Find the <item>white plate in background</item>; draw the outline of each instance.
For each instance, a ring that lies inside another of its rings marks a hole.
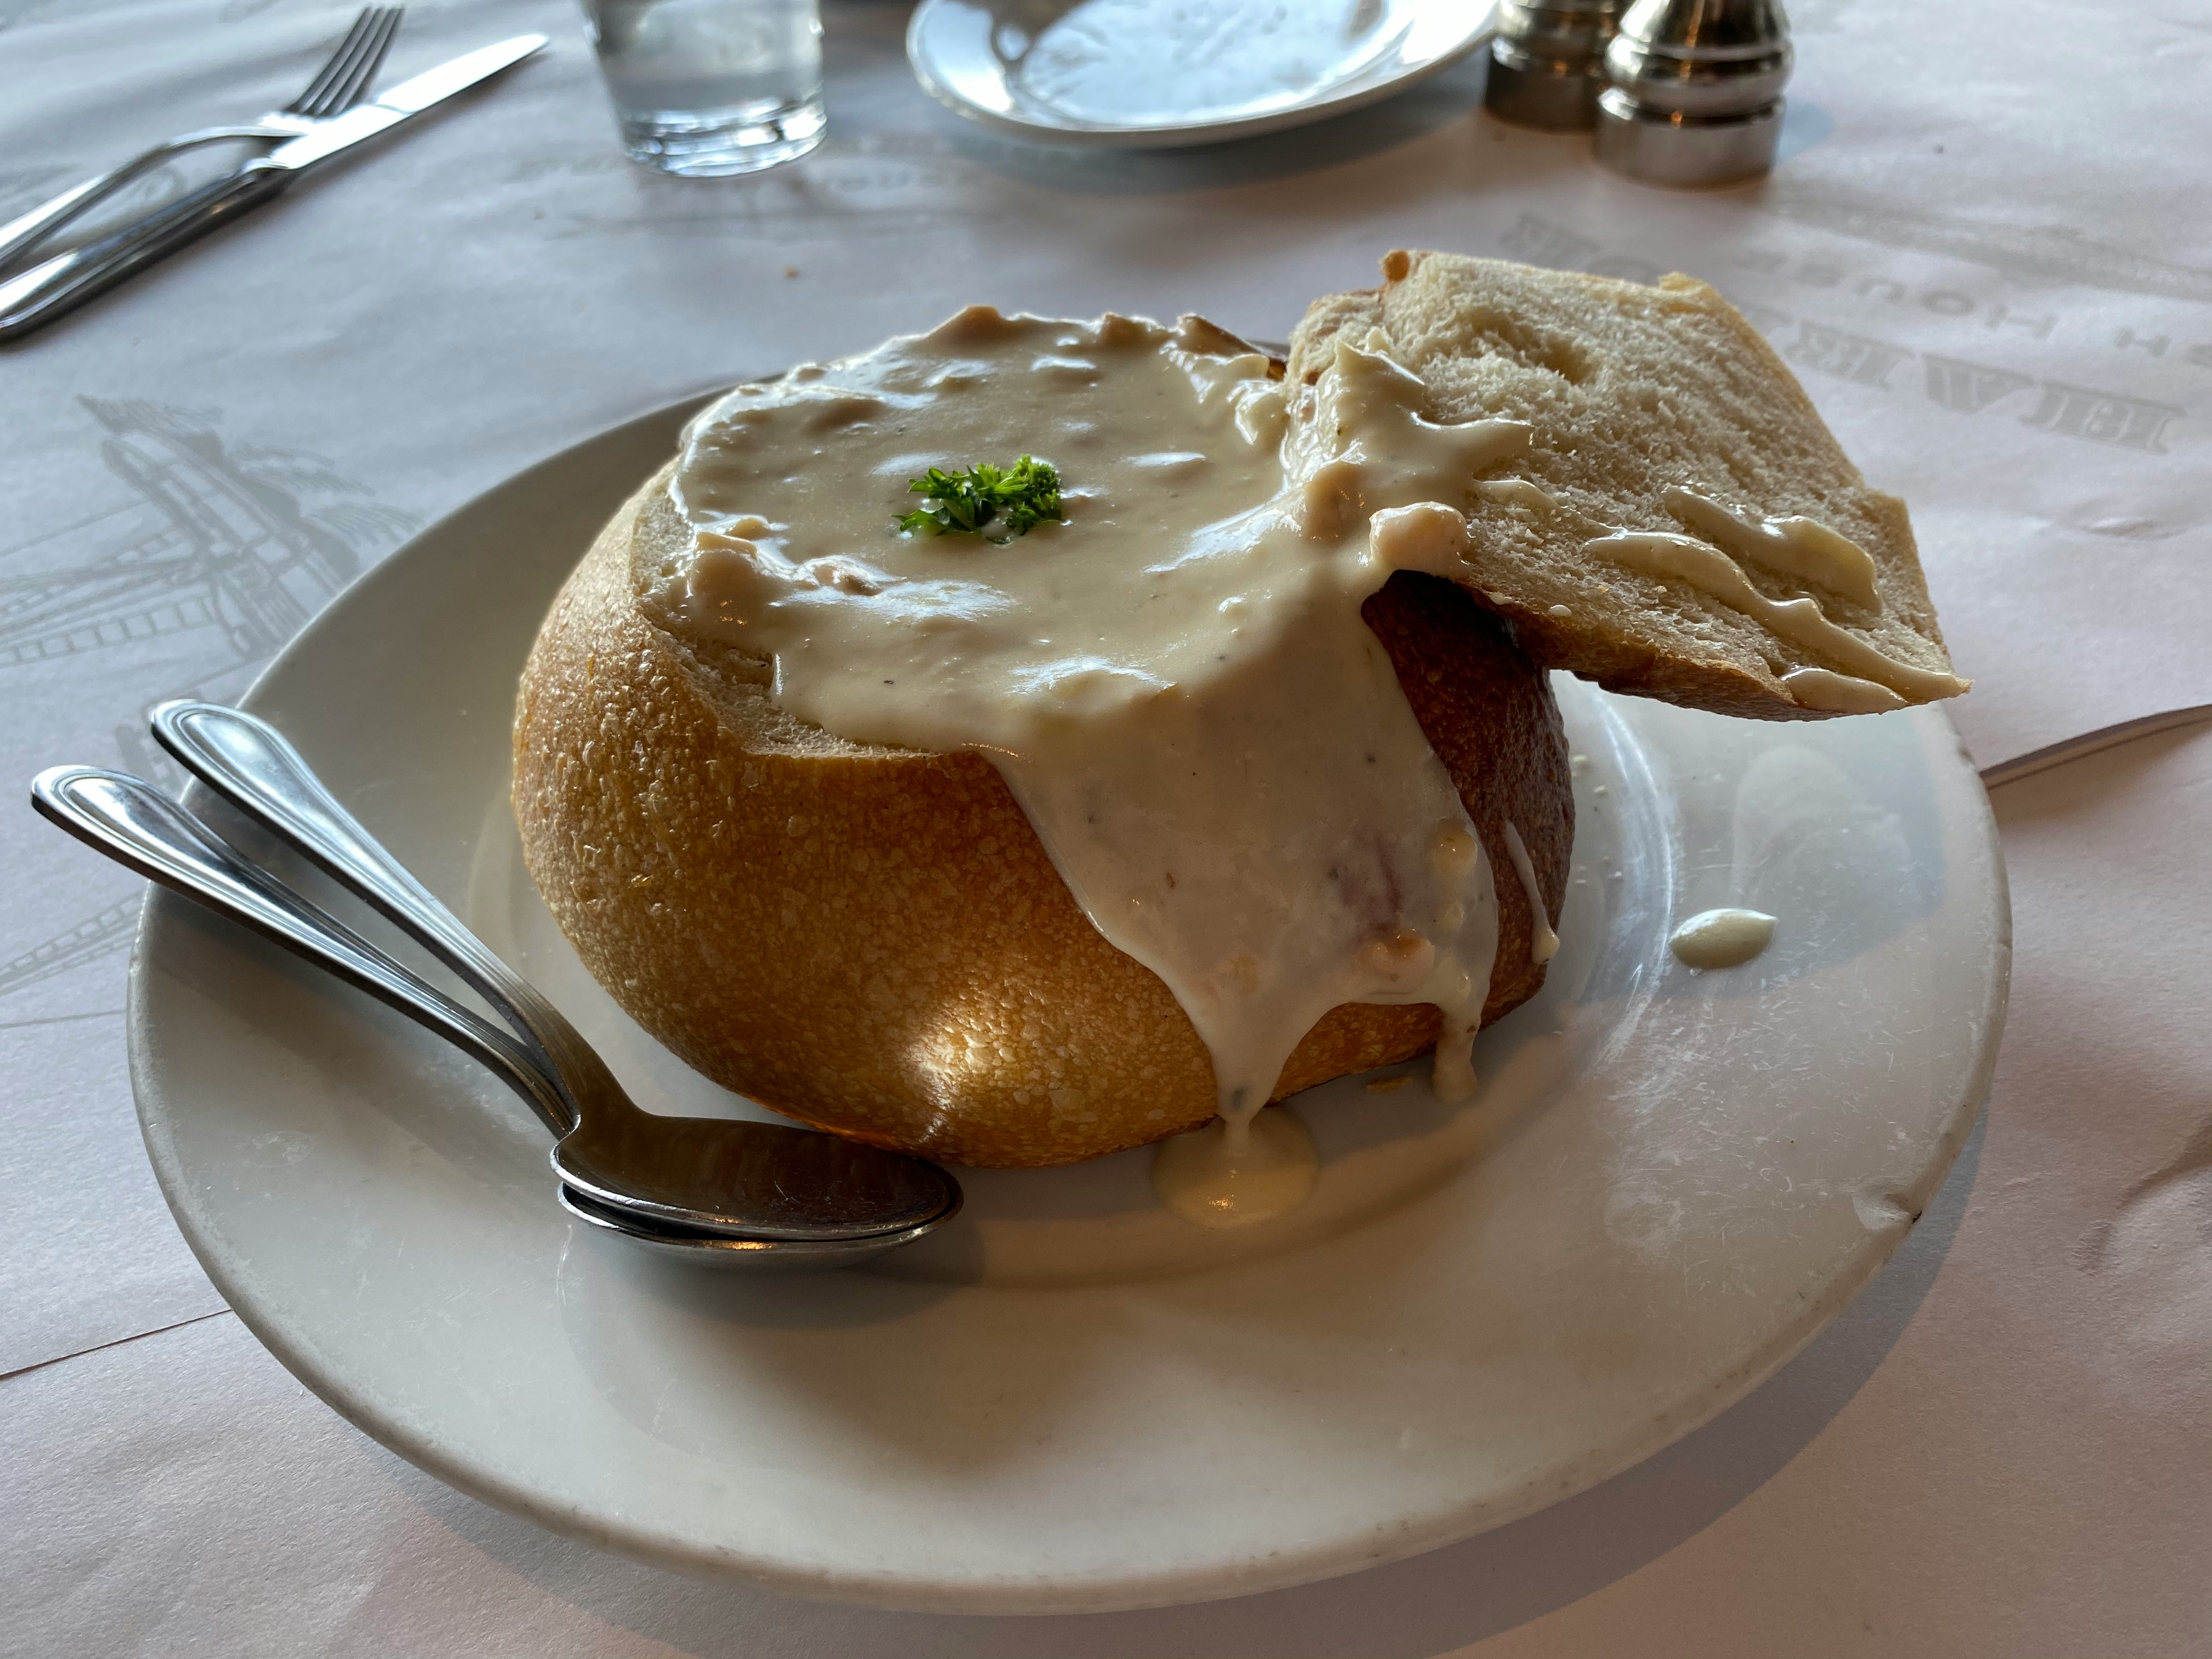
[[[1386,98],[1448,67],[1492,38],[1496,7],[1485,0],[922,0],[908,24],[908,58],[922,88],[958,114],[1014,137],[1103,148],[1170,148],[1248,137],[1346,112]]]
[[[1529,1512],[1646,1457],[1742,1395],[1829,1322],[1885,1261],[1941,1182],[1984,1092],[2001,1022],[2008,950],[2004,880],[1984,793],[1939,710],[1799,725],[1735,722],[1561,684],[1582,813],[1563,951],[1545,994],[1481,1039],[1485,1091],[1466,1109],[1346,1079],[1300,1098],[1328,1161],[1316,1203],[1268,1231],[1225,1237],[1187,1229],[1152,1206],[1141,1152],[1060,1172],[967,1172],[969,1209],[925,1248],[847,1273],[752,1281],[659,1261],[571,1223],[555,1204],[543,1130],[505,1089],[396,1015],[166,892],[149,901],[131,982],[132,1071],[150,1157],[183,1231],[242,1319],[304,1382],[374,1437],[458,1486],[556,1529],[669,1565],[890,1607],[1000,1613],[1125,1609],[1285,1587],[1433,1547]],[[288,732],[374,832],[560,1001],[649,1109],[744,1111],[641,1035],[577,967],[521,874],[504,805],[514,683],[551,594],[615,505],[671,453],[686,404],[621,426],[507,482],[417,538],[342,597],[271,666],[247,702]],[[1747,969],[1693,976],[1664,951],[1670,921],[1724,902],[1777,914],[1776,943]]]

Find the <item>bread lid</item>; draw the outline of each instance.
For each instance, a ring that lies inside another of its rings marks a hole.
[[[1436,423],[1510,418],[1532,428],[1528,453],[1466,480],[1468,590],[1509,622],[1518,646],[1535,660],[1624,691],[1734,715],[1781,719],[1877,711],[1960,694],[1968,684],[1953,676],[1902,502],[1865,484],[1785,366],[1739,313],[1707,285],[1677,274],[1655,286],[1448,254],[1399,251],[1385,257],[1383,287],[1317,301],[1293,335],[1289,376],[1310,387],[1341,349],[1382,350],[1424,380]]]

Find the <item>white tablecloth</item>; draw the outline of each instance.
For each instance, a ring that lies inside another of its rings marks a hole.
[[[2212,701],[2212,216],[2207,213],[2212,15],[2204,6],[1802,0],[1784,161],[1763,185],[1686,196],[1645,190],[1595,171],[1580,139],[1516,132],[1481,117],[1474,64],[1359,117],[1213,152],[1124,157],[1054,154],[990,139],[928,104],[903,68],[903,5],[841,3],[828,11],[833,137],[806,162],[757,179],[693,184],[649,177],[621,159],[574,12],[546,0],[453,0],[411,7],[392,76],[528,27],[556,36],[546,58],[0,358],[0,774],[76,759],[153,771],[140,714],[164,696],[231,694],[338,586],[421,525],[521,465],[622,417],[739,374],[859,348],[976,300],[1060,313],[1195,311],[1278,338],[1316,293],[1370,282],[1386,248],[1425,245],[1639,276],[1679,267],[1715,281],[1777,342],[1869,477],[1909,498],[1956,659],[1979,683],[1955,720],[1985,763],[2151,709]],[[1168,1656],[2180,1654],[2212,1646],[2212,731],[2148,738],[1997,792],[2021,940],[2010,1031],[1983,1135],[1877,1286],[1803,1357],[1708,1429],[1607,1486],[1484,1539],[1336,1583],[1205,1607],[1066,1620],[917,1618],[806,1605],[604,1557],[459,1497],[379,1449],[312,1399],[228,1315],[170,1224],[137,1143],[118,1009],[137,884],[15,808],[0,821],[9,879],[0,915],[0,1651],[33,1653]],[[170,131],[281,104],[301,85],[352,9],[301,0],[0,0],[0,216]]]

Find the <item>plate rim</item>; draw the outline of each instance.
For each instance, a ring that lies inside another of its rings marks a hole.
[[[1618,1445],[1595,1449],[1566,1480],[1552,1474],[1505,1500],[1440,1510],[1379,1537],[1340,1537],[1304,1550],[1187,1570],[1143,1571],[1046,1583],[1020,1574],[934,1584],[894,1573],[807,1566],[787,1559],[740,1557],[728,1547],[682,1538],[635,1516],[579,1514],[517,1479],[504,1479],[381,1414],[243,1287],[215,1238],[202,1238],[180,1199],[190,1183],[161,1126],[160,1041],[148,1010],[160,918],[191,912],[190,901],[150,884],[140,912],[129,971],[125,1021],[134,1104],[149,1160],[174,1223],[232,1313],[296,1380],[371,1439],[458,1491],[565,1536],[668,1569],[737,1579],[806,1599],[921,1613],[1046,1615],[1157,1608],[1263,1594],[1323,1581],[1440,1549],[1525,1517],[1626,1472],[1703,1426],[1753,1391],[1823,1332],[1879,1275],[1921,1218],[1875,1237],[1852,1272],[1837,1276],[1757,1352]],[[252,711],[365,591],[402,577],[409,556],[488,501],[628,431],[683,419],[720,393],[709,392],[684,396],[607,426],[505,476],[440,516],[342,589],[257,675],[239,702]],[[1981,950],[1988,981],[1983,1038],[1928,1165],[1929,1197],[1948,1177],[1988,1099],[2008,1001],[2013,937],[2008,874],[1992,807],[1978,794],[1970,830],[1988,860],[1995,926]],[[1911,711],[1924,757],[1972,775],[1975,769],[1940,704]],[[187,800],[207,799],[197,783]]]
[[[924,31],[932,16],[958,0],[922,0],[911,15],[904,40],[908,67],[923,90],[939,105],[968,121],[1001,136],[1069,149],[1135,150],[1192,149],[1256,137],[1353,112],[1405,91],[1446,70],[1488,44],[1497,32],[1495,0],[1478,11],[1475,27],[1449,48],[1419,65],[1376,81],[1358,83],[1340,93],[1261,114],[1159,127],[1090,123],[1057,125],[1027,119],[1018,114],[988,109],[969,100],[933,74],[922,45]]]

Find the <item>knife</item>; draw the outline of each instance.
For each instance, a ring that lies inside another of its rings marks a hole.
[[[0,285],[0,343],[26,336],[283,191],[306,171],[376,136],[538,52],[548,43],[548,37],[533,33],[473,51],[399,84],[372,101],[356,106],[107,238],[59,255]]]

